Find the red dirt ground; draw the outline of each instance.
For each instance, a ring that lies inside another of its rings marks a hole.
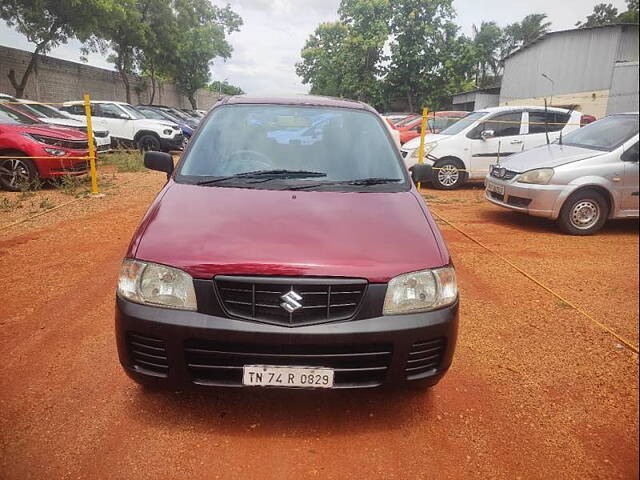
[[[457,266],[462,302],[460,339],[452,368],[443,381],[427,393],[400,391],[313,392],[273,391],[148,392],[127,378],[118,364],[113,331],[114,287],[119,266],[132,232],[164,180],[160,173],[118,174],[116,184],[128,183],[101,199],[85,199],[0,233],[0,479],[52,478],[248,478],[390,478],[638,478],[638,359],[608,334],[450,227],[441,225]],[[638,222],[612,222],[600,235],[584,238],[562,236],[550,222],[506,212],[483,201],[481,190],[470,188],[455,192],[424,191],[431,208],[522,267],[636,345],[638,340]],[[0,212],[0,229],[15,219]]]

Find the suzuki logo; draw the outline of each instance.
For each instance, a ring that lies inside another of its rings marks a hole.
[[[279,305],[288,312],[291,313],[303,307],[300,301],[303,298],[299,294],[292,290],[285,294],[283,294],[280,298],[284,301]]]

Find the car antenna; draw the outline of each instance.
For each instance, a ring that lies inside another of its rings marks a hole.
[[[546,96],[544,100],[545,110],[545,132],[547,144],[548,146],[550,142],[548,131],[548,114],[547,101]]]

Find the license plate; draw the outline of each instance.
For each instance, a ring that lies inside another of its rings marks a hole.
[[[502,195],[504,195],[504,186],[494,184],[490,182],[488,182],[486,187],[488,191],[496,193]]]
[[[252,365],[243,367],[243,385],[254,386],[291,387],[320,388],[329,388],[333,387],[334,379],[334,369],[326,368],[298,367]]]

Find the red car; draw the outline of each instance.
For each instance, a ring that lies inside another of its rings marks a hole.
[[[145,166],[168,174],[168,181],[147,212],[129,246],[118,281],[116,305],[116,334],[121,365],[136,382],[180,390],[187,387],[373,388],[386,384],[429,387],[444,375],[452,361],[458,326],[458,293],[452,261],[442,236],[413,182],[431,177],[431,166],[416,165],[411,178],[382,118],[371,107],[360,102],[323,97],[257,98],[234,96],[220,101],[203,120],[175,170],[171,154],[146,152]],[[300,142],[296,134],[302,127],[314,129],[313,141]]]
[[[462,111],[439,111],[428,114],[428,132],[436,134],[450,125],[454,123],[460,118],[468,114],[470,112]],[[400,137],[401,145],[420,135],[420,128],[422,120],[422,117],[418,116],[411,120],[411,121],[397,127],[400,132]]]
[[[31,182],[36,178],[47,179],[68,175],[81,175],[87,172],[87,160],[76,158],[88,156],[87,136],[82,132],[71,128],[54,126],[43,123],[6,105],[0,104],[0,187],[12,191],[18,191],[23,184]]]

